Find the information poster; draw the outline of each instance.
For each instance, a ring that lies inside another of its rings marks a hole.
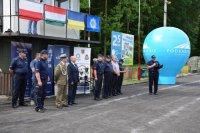
[[[131,66],[133,65],[134,49],[134,35],[126,34],[118,32],[113,31],[112,33],[111,42],[111,55],[112,55],[116,56],[118,60],[123,59],[124,59],[124,66]]]
[[[74,55],[75,55],[77,59],[77,63],[79,71],[80,84],[78,86],[77,90],[77,94],[86,94],[90,93],[90,90],[89,83],[86,81],[90,80],[90,71],[91,55],[91,48],[75,47],[74,50]]]

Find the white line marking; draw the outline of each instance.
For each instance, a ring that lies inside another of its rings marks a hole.
[[[150,126],[154,126],[158,124],[158,123],[162,123],[162,121],[164,121],[169,118],[177,115],[182,111],[185,111],[183,110],[189,108],[189,106],[194,104],[199,101],[200,101],[200,97],[198,98],[197,98],[194,100],[183,106],[181,106],[174,110],[170,111],[167,113],[161,116],[157,119],[155,119],[151,121],[150,121],[147,123],[149,126],[146,125],[145,127],[144,125],[142,126],[131,130],[131,133],[137,133],[144,132],[146,128]]]
[[[147,92],[143,92],[145,93],[140,93],[135,95],[129,96],[124,97],[115,99],[109,101],[105,101],[105,102],[93,105],[92,105],[85,107],[80,108],[80,109],[68,111],[54,114],[52,115],[48,115],[50,116],[45,117],[46,119],[51,118],[54,116],[57,116],[69,113],[70,112],[79,111],[92,108],[95,107],[106,105],[110,104],[111,103],[119,101],[128,99],[138,97],[136,96],[141,96],[149,93]],[[200,80],[196,81],[188,83],[178,85],[167,87],[161,89],[159,90],[164,90],[172,88],[176,88],[182,86],[195,83],[200,82]],[[101,115],[111,112],[109,111],[104,112],[106,113],[102,112],[104,113],[100,113],[93,115],[92,115],[88,117],[82,118],[85,119],[86,119],[99,116],[100,115]],[[140,130],[142,130],[146,127],[143,126],[142,127],[135,129],[134,128],[134,132],[136,132]],[[40,119],[36,119],[33,121],[41,120],[45,118],[38,118]],[[13,127],[15,125],[12,125],[4,127],[5,128],[9,127]],[[173,112],[170,113],[175,114],[177,111]],[[200,99],[200,98],[197,98],[198,102]],[[179,109],[178,110],[178,111],[183,109],[181,108]],[[24,113],[23,111],[20,113]],[[157,121],[153,122],[156,123],[156,122]]]
[[[145,93],[141,93],[134,95],[124,97],[115,99],[108,101],[107,101],[93,105],[87,106],[88,107],[83,107],[79,109],[70,111],[71,112],[75,111],[79,111],[92,108],[95,107],[101,106],[108,105],[111,103],[116,102],[122,100],[124,100],[137,97],[137,96],[141,96],[149,93],[147,92],[143,92]],[[188,83],[177,85],[166,87],[159,90],[165,90],[173,88],[175,88],[186,85],[195,83],[200,82],[200,80],[196,81]],[[56,116],[63,115],[63,112],[62,112],[60,113],[58,113],[50,116]],[[67,113],[66,111],[65,113]]]
[[[160,122],[173,116],[177,115],[182,111],[187,108],[191,105],[196,103],[196,102],[200,101],[200,97],[198,98],[197,98],[191,102],[190,102],[187,104],[183,106],[178,107],[177,109],[173,110],[162,116],[157,119],[151,120],[153,121],[148,122],[149,125],[154,125]]]

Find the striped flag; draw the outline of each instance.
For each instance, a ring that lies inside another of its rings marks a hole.
[[[83,30],[85,29],[85,21],[84,23],[85,18],[85,14],[83,13],[71,11],[68,11],[68,23],[67,24],[68,28],[72,29]]]
[[[68,12],[64,9],[58,7],[47,5],[45,5],[45,19],[46,23],[59,26],[64,26],[66,22],[66,12]]]
[[[38,21],[42,19],[43,19],[43,5],[39,3],[32,2],[25,0],[20,0],[19,5],[19,16],[20,18],[29,20]]]

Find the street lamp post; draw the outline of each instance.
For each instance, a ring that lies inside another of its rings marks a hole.
[[[91,0],[88,0],[89,12],[89,16],[91,13]],[[92,40],[91,39],[90,36],[90,32],[88,32],[88,41]],[[90,44],[88,44],[89,49],[90,48]]]
[[[163,26],[166,27],[167,25],[167,5],[170,4],[171,4],[171,2],[167,0],[164,0],[164,15]]]
[[[138,7],[139,5],[138,10],[138,40],[137,38],[138,44],[138,79],[139,81],[141,77],[140,72],[141,74],[141,55],[139,54],[141,54],[140,39],[140,34],[141,20],[141,8],[140,10],[141,6],[141,1],[139,0],[138,3]]]
[[[166,27],[167,25],[167,0],[164,0],[164,15],[163,26]]]

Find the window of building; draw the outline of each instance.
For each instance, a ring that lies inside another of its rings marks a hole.
[[[55,0],[55,6],[57,6],[65,9],[69,9],[69,6],[70,0]]]

